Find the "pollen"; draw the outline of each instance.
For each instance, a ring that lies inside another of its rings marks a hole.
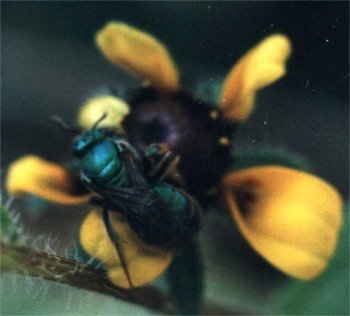
[[[218,117],[218,111],[214,111],[216,110],[210,112],[210,117],[213,119],[211,120],[216,120]]]
[[[220,145],[224,146],[228,146],[230,145],[230,141],[229,138],[225,137],[220,137],[218,141]]]

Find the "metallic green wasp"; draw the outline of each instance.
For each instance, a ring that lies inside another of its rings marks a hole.
[[[178,247],[192,238],[199,228],[202,211],[197,201],[183,190],[163,181],[165,177],[173,171],[177,164],[179,158],[164,145],[158,144],[150,145],[142,155],[127,141],[125,137],[105,128],[97,128],[98,123],[104,118],[102,117],[91,130],[77,136],[73,143],[73,153],[80,161],[80,177],[82,181],[89,189],[98,194],[91,202],[102,206],[104,223],[109,236],[120,256],[122,265],[130,283],[131,281],[118,241],[118,233],[113,229],[108,212],[119,212],[124,215],[130,226],[143,241],[152,245],[167,249]]]

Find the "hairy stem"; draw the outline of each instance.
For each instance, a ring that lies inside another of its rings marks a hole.
[[[80,288],[112,296],[136,304],[141,305],[147,308],[163,312],[165,314],[173,314],[172,305],[169,298],[158,290],[152,287],[144,287],[136,289],[127,290],[117,287],[109,282],[106,278],[104,272],[78,262],[43,252],[41,252],[21,246],[15,246],[1,243],[1,258],[0,265],[1,271],[17,273],[34,277],[38,277],[49,280],[71,285]],[[205,314],[233,315],[234,313],[219,306],[211,305],[205,308]]]

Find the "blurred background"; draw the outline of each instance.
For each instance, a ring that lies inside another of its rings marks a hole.
[[[211,2],[207,1],[185,2],[83,2],[79,1],[1,2],[1,65],[2,69],[1,86],[1,169],[3,175],[11,161],[24,154],[32,153],[57,162],[69,160],[71,137],[52,124],[50,117],[55,113],[74,125],[77,109],[90,95],[111,86],[121,91],[138,86],[138,82],[103,59],[95,47],[93,39],[95,32],[110,20],[121,20],[148,31],[166,44],[181,71],[183,85],[205,99],[215,101],[223,78],[237,59],[265,36],[278,32],[289,36],[293,44],[293,53],[288,65],[288,75],[275,84],[259,92],[255,112],[246,124],[239,129],[235,142],[240,146],[266,144],[284,147],[303,155],[311,162],[314,172],[335,185],[347,200],[348,195],[349,155],[349,6],[348,2]],[[208,299],[247,312],[271,313],[281,300],[279,294],[294,283],[278,273],[253,254],[235,230],[234,224],[214,214],[209,214],[201,237],[207,272],[206,281]],[[50,234],[57,238],[57,250],[64,249],[66,243],[76,236],[81,218],[87,213],[83,208],[69,212],[61,207],[50,212],[22,212],[24,229],[31,235]],[[337,289],[348,294],[348,283]],[[22,213],[21,203],[16,201],[16,209]],[[219,225],[220,233],[214,230]]]

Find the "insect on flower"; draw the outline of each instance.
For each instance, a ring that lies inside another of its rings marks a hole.
[[[239,60],[225,78],[217,108],[181,89],[178,71],[165,46],[151,35],[120,22],[110,22],[96,36],[97,46],[109,61],[143,80],[143,87],[125,101],[113,94],[94,97],[81,108],[78,118],[79,125],[86,133],[76,140],[75,154],[82,160],[82,180],[90,190],[102,196],[102,204],[90,212],[81,227],[80,241],[86,253],[104,263],[110,280],[121,287],[140,286],[153,280],[167,268],[174,255],[173,248],[159,244],[152,231],[146,232],[155,222],[164,224],[156,232],[169,234],[168,242],[177,234],[171,228],[177,229],[169,219],[186,221],[185,236],[189,227],[189,236],[197,227],[199,208],[191,196],[197,199],[203,209],[219,199],[223,200],[242,234],[254,250],[279,270],[293,277],[304,280],[315,278],[324,270],[335,249],[341,222],[341,198],[336,189],[323,180],[309,173],[281,165],[268,164],[232,170],[235,164],[235,153],[231,154],[232,135],[238,125],[245,121],[253,110],[255,97],[258,90],[274,82],[285,74],[285,65],[292,48],[287,36],[276,34],[267,37]],[[7,182],[8,191],[14,194],[31,193],[60,204],[76,204],[90,201],[92,194],[77,190],[71,172],[60,166],[33,156],[27,156],[15,162],[10,166]],[[156,216],[138,222],[139,214],[147,212]],[[125,258],[125,264],[115,251],[116,243]],[[118,184],[118,190],[111,190],[111,184]],[[117,231],[119,244],[112,235]],[[169,212],[177,213],[178,217],[168,216]],[[106,158],[94,160],[100,154]],[[125,265],[130,275],[127,279]],[[99,121],[105,112],[107,117]]]
[[[113,228],[109,213],[117,211],[124,215],[128,223],[136,233],[138,237],[147,243],[167,249],[173,249],[192,237],[198,231],[200,218],[202,212],[200,207],[196,201],[184,191],[176,188],[172,185],[160,182],[172,168],[176,168],[178,158],[163,146],[158,144],[150,145],[143,158],[123,137],[106,128],[98,129],[98,125],[107,115],[103,115],[94,125],[92,129],[76,137],[73,144],[73,154],[81,160],[80,177],[84,184],[99,196],[92,201],[97,205],[101,205],[103,209],[103,221],[109,237],[115,246],[129,283],[132,288],[132,281],[118,239],[118,232]]]
[[[139,231],[138,236],[146,242],[167,248],[180,243],[185,238],[181,236],[198,230],[201,208],[192,197],[182,190],[161,181],[172,168],[176,168],[177,157],[163,146],[158,144],[150,145],[146,151],[144,157],[140,157],[137,151],[122,137],[107,129],[94,129],[76,137],[73,146],[73,152],[82,162],[80,177],[84,184],[102,197],[102,201],[97,198],[94,203],[102,204],[107,211],[117,208],[124,214],[135,231]]]

